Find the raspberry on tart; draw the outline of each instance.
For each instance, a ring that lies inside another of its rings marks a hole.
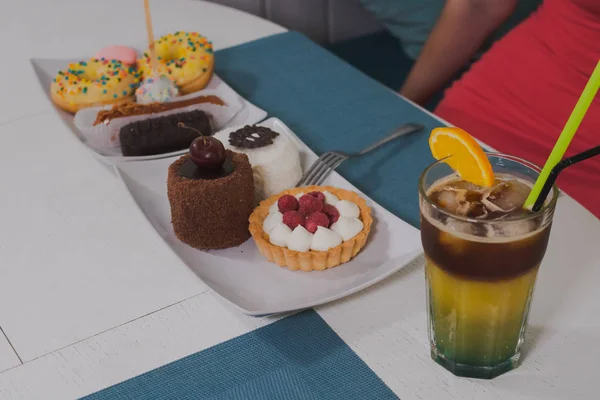
[[[286,190],[263,201],[255,209],[249,219],[249,230],[259,250],[269,261],[293,270],[311,271],[332,268],[349,261],[365,246],[372,224],[371,209],[366,205],[366,201],[356,193],[332,187],[312,186]],[[296,203],[291,199],[298,199],[298,208],[294,210]],[[340,202],[340,209],[335,205]]]
[[[282,214],[288,211],[295,211],[299,209],[299,201],[294,196],[290,195],[284,195],[279,198],[277,202],[278,208],[279,210]]]
[[[324,192],[314,191],[307,194],[316,198],[323,203],[325,203],[325,195],[322,193]]]
[[[336,207],[329,204],[325,204],[323,208],[323,212],[327,215],[330,223],[329,227],[330,226],[338,221],[340,216],[340,213]]]
[[[306,194],[299,198],[299,206],[300,212],[304,214],[309,215],[315,212],[320,211],[323,209],[324,202],[320,200],[316,197],[309,194]]]
[[[295,229],[298,225],[304,226],[305,220],[305,216],[297,211],[291,210],[290,211],[286,211],[283,215],[282,222],[286,225],[291,229]]]
[[[331,225],[330,221],[326,214],[322,212],[318,211],[307,216],[305,224],[305,227],[307,231],[314,234],[319,226],[327,228]]]

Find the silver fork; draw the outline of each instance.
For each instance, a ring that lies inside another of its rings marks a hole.
[[[424,128],[421,124],[409,123],[401,126],[394,131],[389,135],[359,152],[354,154],[350,154],[334,151],[330,151],[322,154],[311,166],[305,173],[297,185],[297,187],[302,186],[319,185],[340,165],[345,161],[349,159],[364,155],[397,138],[420,131]]]

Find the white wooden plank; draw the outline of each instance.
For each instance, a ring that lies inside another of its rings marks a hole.
[[[15,367],[21,364],[21,362],[12,347],[10,343],[4,334],[0,326],[0,373],[10,368]]]
[[[255,318],[246,316],[231,308],[207,292],[170,307],[40,358],[0,374],[0,398],[21,399],[46,399],[50,392],[53,398],[76,398],[86,395],[217,344],[248,332],[276,320],[275,318]]]
[[[55,1],[33,0],[28,1],[3,1],[0,16],[0,36],[11,39],[6,41],[4,51],[10,55],[11,62],[4,65],[0,77],[0,125],[49,110],[51,106],[35,77],[29,61],[30,58],[72,58],[92,56],[102,47],[115,44],[140,46],[147,42],[142,0],[103,0],[101,5],[89,1],[85,3],[79,0],[63,0]],[[199,0],[150,0],[155,35],[178,31],[198,31],[212,40],[217,50],[285,31],[282,27],[235,9]],[[82,7],[94,11],[82,13]]]
[[[0,197],[1,222],[0,245],[0,325],[22,359],[27,361],[202,292],[207,288],[165,245],[131,199],[122,184],[100,164],[60,121],[53,112],[0,127],[2,142],[0,149],[0,179],[5,189]]]
[[[560,198],[549,247],[540,271],[533,303],[523,364],[519,368],[491,381],[457,378],[430,359],[426,325],[425,302],[425,286],[422,262],[400,272],[382,283],[344,300],[319,308],[319,313],[346,342],[383,380],[402,399],[512,399],[589,399],[597,397],[597,361],[600,357],[600,304],[597,283],[600,279],[598,264],[600,250],[596,244],[600,233],[600,223],[568,196]]]

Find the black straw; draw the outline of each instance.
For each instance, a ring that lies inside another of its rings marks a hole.
[[[532,211],[536,212],[540,210],[546,199],[560,172],[569,166],[592,157],[600,154],[600,145],[575,155],[564,159],[555,165],[551,171],[537,199],[532,208]]]

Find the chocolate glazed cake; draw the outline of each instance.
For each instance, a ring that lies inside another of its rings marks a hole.
[[[192,141],[201,135],[208,136],[212,135],[212,130],[209,117],[206,113],[200,110],[189,111],[191,112],[180,113],[133,122],[122,127],[119,135],[120,139],[121,149],[123,156],[143,156],[161,154],[183,149],[189,146]],[[188,127],[188,129],[180,127],[182,123]]]
[[[176,235],[181,241],[193,247],[204,250],[213,249],[222,249],[237,246],[245,242],[250,237],[248,219],[254,207],[254,189],[252,168],[246,155],[225,150],[221,142],[211,137],[200,137],[192,143],[189,154],[182,157],[170,165],[168,172],[168,198],[170,203],[173,228]]]

